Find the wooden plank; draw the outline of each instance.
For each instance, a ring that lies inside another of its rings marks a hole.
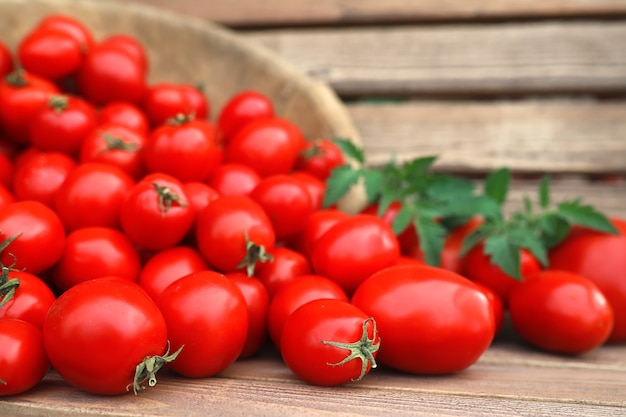
[[[512,95],[571,93],[617,94],[626,92],[626,21],[607,22],[554,22],[460,25],[410,26],[331,29],[274,30],[245,32],[244,36],[275,51],[316,79],[330,83],[340,95],[347,97],[380,95],[403,96]]]
[[[465,0],[461,1],[449,0],[294,0],[287,1],[279,0],[251,0],[199,2],[195,0],[180,0],[173,2],[166,0],[142,0],[140,2],[212,20],[235,27],[291,25],[388,23],[462,20],[481,20],[558,17],[580,17],[626,15],[626,0]]]
[[[440,155],[436,167],[449,172],[483,172],[504,166],[520,172],[588,173],[626,173],[626,102],[600,102],[588,100],[522,100],[485,102],[471,101],[410,101],[402,103],[360,104],[348,104],[349,112],[361,135],[367,160],[372,165],[385,164],[394,152],[399,161],[419,156]]]

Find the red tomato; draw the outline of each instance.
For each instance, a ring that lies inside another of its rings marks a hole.
[[[258,184],[261,179],[260,175],[247,165],[235,163],[221,163],[214,171],[208,183],[222,196],[232,195],[249,195]]]
[[[68,231],[74,230],[81,227],[98,226],[116,228],[120,228],[120,213],[123,201],[134,185],[134,180],[125,172],[119,168],[110,164],[94,162],[80,164],[68,174],[65,181],[58,189],[54,203],[55,209]]]
[[[215,127],[212,123],[205,120],[194,120],[183,117],[183,118],[172,121],[153,130],[148,139],[144,148],[144,161],[149,172],[162,172],[173,176],[184,182],[193,181],[206,181],[221,162],[223,157],[223,152],[217,140],[217,132]]]
[[[311,199],[311,203],[314,211],[322,209],[323,200],[326,189],[326,183],[314,176],[303,171],[295,171],[291,173],[292,177],[300,180],[307,190]]]
[[[142,43],[132,36],[125,34],[114,34],[109,36],[101,42],[101,46],[114,48],[125,53],[127,55],[135,60],[143,71],[147,72],[149,63],[147,53]]]
[[[38,152],[22,162],[15,171],[12,188],[16,198],[19,200],[36,200],[50,207],[54,207],[54,202],[57,193],[69,174],[77,167],[76,161],[67,154],[59,152]]]
[[[43,151],[57,151],[76,157],[83,141],[95,128],[97,121],[95,108],[88,102],[78,97],[63,95],[52,95],[49,99],[46,106],[42,106],[32,117],[29,128],[31,144]]]
[[[184,190],[181,182],[174,177],[164,174],[157,173],[146,176],[130,189],[121,205],[120,218],[122,229],[135,244],[147,250],[157,251],[179,244],[189,231],[195,219],[195,213]]]
[[[268,253],[274,248],[276,237],[271,223],[265,212],[254,200],[244,196],[221,196],[206,207],[198,216],[196,220],[196,240],[199,251],[212,267],[224,273],[246,268],[249,276],[253,275],[256,263],[269,261]]]
[[[2,208],[14,202],[15,202],[15,197],[5,186],[0,184],[0,208]]]
[[[502,299],[494,290],[487,286],[478,282],[473,282],[486,296],[492,308],[494,314],[495,324],[495,333],[498,334],[502,327],[504,323],[505,317],[505,305]]]
[[[334,209],[322,209],[312,213],[308,218],[304,220],[304,225],[303,229],[296,240],[295,248],[306,257],[310,259],[313,248],[318,239],[333,226],[343,219],[346,219],[350,216],[345,212]]]
[[[56,298],[54,294],[47,284],[37,276],[23,271],[15,271],[3,266],[0,278],[0,313],[0,319],[5,319],[10,318],[24,320],[34,325],[41,330],[43,326],[44,319],[50,307]],[[11,289],[14,291],[11,295]]]
[[[17,53],[18,59],[25,70],[29,72],[48,79],[55,80],[74,74],[78,70],[82,63],[83,57],[83,51],[80,44],[75,38],[64,31],[48,27],[37,27],[25,35],[18,46]]]
[[[29,200],[13,202],[0,210],[0,242],[5,242],[12,237],[17,236],[7,247],[3,248],[1,256],[2,265],[11,266],[15,269],[22,270],[36,275],[53,266],[63,254],[65,238],[65,230],[59,217],[52,209],[40,202]]]
[[[271,339],[275,346],[280,347],[282,334],[284,326],[289,316],[299,307],[310,301],[318,299],[335,299],[344,301],[348,301],[348,297],[344,290],[335,282],[323,276],[309,274],[297,277],[282,286],[276,293],[270,302],[268,317],[269,332]]]
[[[344,165],[345,159],[341,150],[337,144],[329,139],[320,138],[307,143],[306,147],[299,155],[296,167],[314,176],[323,181],[326,181],[334,169],[339,166]]]
[[[173,282],[187,275],[208,269],[208,266],[201,254],[194,247],[184,246],[177,246],[161,250],[148,259],[142,268],[139,274],[138,282],[155,301],[165,289]]]
[[[205,183],[196,181],[183,183],[183,188],[188,197],[196,215],[200,212],[213,201],[219,197],[219,193],[209,185]]]
[[[461,251],[466,237],[481,224],[482,220],[477,217],[469,220],[467,223],[457,227],[450,232],[446,237],[441,255],[441,267],[456,273],[462,274],[462,261]]]
[[[58,88],[51,82],[45,79],[21,70],[17,70],[1,80],[0,84],[0,130],[4,132],[6,138],[20,145],[28,144],[30,138],[29,129],[29,124],[32,117],[48,100],[51,95],[59,93]]]
[[[143,158],[143,152],[147,139],[144,135],[127,127],[115,124],[102,124],[85,137],[80,148],[79,155],[79,159],[80,163],[94,162],[107,163],[116,166],[125,172],[135,180],[138,180],[146,174]]]
[[[64,291],[84,281],[110,276],[115,276],[133,281],[137,281],[141,265],[139,253],[132,243],[123,233],[116,229],[104,227],[83,227],[70,232],[66,238],[64,253],[53,269],[52,278],[55,285],[59,290]]]
[[[273,175],[263,178],[250,194],[250,197],[260,205],[269,217],[275,232],[277,240],[287,241],[301,231],[304,225],[302,220],[307,218],[314,211],[309,192],[303,183],[299,180],[289,175],[280,175]]]
[[[495,334],[495,322],[492,308],[485,294],[471,282],[458,274],[439,268],[429,266],[411,265],[391,267],[374,274],[362,283],[352,297],[352,303],[376,319],[382,342],[377,358],[379,363],[406,372],[417,374],[443,374],[461,371],[474,364],[489,346]]]
[[[270,118],[274,116],[274,109],[271,100],[266,96],[258,91],[246,90],[236,94],[229,99],[222,109],[218,117],[217,122],[220,131],[224,141],[228,143],[232,137],[233,137],[246,125],[255,120],[265,118]]]
[[[574,229],[566,239],[556,247],[552,249],[549,255],[550,268],[569,271],[583,276],[591,280],[602,292],[607,299],[613,310],[614,316],[614,326],[607,342],[617,343],[626,341],[626,255],[626,221],[612,217],[611,222],[619,231],[618,235],[602,233],[580,228]]]
[[[41,331],[35,326],[30,323],[16,319],[0,319],[0,326],[0,365],[0,397],[14,395],[28,391],[39,383],[47,372],[50,366],[44,347]]]
[[[360,380],[373,368],[377,366],[375,359],[381,343],[374,320],[357,307],[346,301],[329,299],[321,299],[306,303],[292,313],[285,324],[280,346],[282,358],[291,371],[301,379],[313,385],[326,386],[334,386]]]
[[[255,274],[263,283],[271,297],[285,284],[302,275],[307,275],[311,273],[310,265],[306,257],[300,253],[286,247],[278,246],[271,251],[272,261],[257,265]]]
[[[597,348],[605,342],[611,333],[614,322],[613,312],[609,303],[598,287],[592,281],[578,274],[556,270],[545,270],[529,277],[512,290],[509,299],[509,310],[514,329],[530,344],[546,351],[565,354],[582,354]]]
[[[179,279],[166,288],[157,301],[167,323],[168,336],[174,350],[183,347],[180,355],[167,366],[177,373],[187,377],[200,378],[212,376],[226,369],[238,358],[244,346],[248,331],[248,310],[245,298],[235,284],[221,274],[211,271],[201,271]]]
[[[248,277],[245,273],[239,272],[231,272],[226,275],[240,290],[246,301],[249,320],[248,331],[245,344],[238,358],[241,359],[251,357],[257,353],[267,340],[268,330],[268,325],[269,295],[264,285],[259,279],[252,277]]]
[[[11,187],[15,169],[13,161],[11,157],[7,152],[0,150],[0,184],[8,188]],[[0,138],[0,147],[3,141]]]
[[[44,344],[52,365],[65,381],[82,390],[93,393],[109,395],[126,393],[129,389],[139,390],[143,381],[153,377],[146,369],[145,364],[164,354],[167,344],[167,329],[163,316],[155,303],[137,284],[126,279],[112,277],[86,281],[71,288],[60,296],[51,307],[44,322],[43,333]],[[137,367],[144,364],[143,371],[136,375]]]
[[[83,53],[88,51],[95,44],[93,36],[89,28],[80,21],[67,15],[53,14],[49,14],[41,20],[38,26],[41,29],[49,29],[66,33],[75,39],[80,46]]]
[[[499,295],[506,305],[508,302],[508,297],[513,288],[519,285],[519,281],[505,273],[500,267],[491,262],[490,256],[486,255],[483,250],[484,244],[478,244],[466,254],[462,262],[462,275],[472,280],[491,288]],[[542,268],[538,260],[526,249],[521,249],[520,256],[521,274],[523,278],[527,277],[541,270]]]
[[[401,253],[407,255],[412,255],[419,251],[419,245],[420,245],[416,230],[413,224],[409,224],[404,230],[397,235],[398,241],[400,245]],[[401,203],[396,201],[391,203],[391,204],[380,216],[383,220],[391,226],[402,207]],[[372,204],[364,209],[361,213],[373,215],[378,215],[378,211],[379,209],[378,204]]]
[[[302,133],[297,126],[283,118],[276,117],[260,119],[250,122],[233,137],[228,144],[225,151],[225,157],[226,161],[246,164],[252,168],[262,177],[278,174],[289,174],[294,168],[298,155],[305,143]]]
[[[169,119],[174,118],[180,114],[187,115],[191,114],[197,119],[207,119],[210,111],[208,99],[199,88],[188,84],[175,84],[167,82],[151,85],[148,89],[143,107],[151,125],[156,127],[165,124]]]
[[[349,294],[353,293],[359,284],[375,272],[395,264],[400,256],[400,249],[398,241],[391,228],[384,220],[372,215],[361,214],[341,220],[320,237],[314,245],[311,255],[311,263],[315,273],[326,276],[336,281]]]
[[[147,136],[150,129],[149,122],[144,112],[136,105],[128,102],[120,101],[106,103],[100,110],[98,116],[99,125],[106,125],[110,124],[118,126],[122,126],[130,129],[143,136]]]
[[[14,66],[13,59],[10,49],[4,43],[0,41],[0,78],[4,78],[6,76],[14,70]]]

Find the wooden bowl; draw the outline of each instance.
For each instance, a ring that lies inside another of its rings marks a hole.
[[[56,13],[72,16],[86,24],[98,40],[113,33],[122,33],[134,36],[146,47],[150,63],[149,82],[168,81],[202,84],[211,104],[212,119],[216,117],[226,100],[240,90],[253,89],[264,93],[273,101],[277,114],[291,121],[301,128],[305,136],[310,139],[318,137],[344,137],[361,144],[359,135],[344,106],[331,89],[327,85],[312,79],[272,52],[248,40],[244,40],[231,31],[217,24],[189,16],[180,15],[153,7],[136,4],[87,0],[0,0],[0,38],[14,51],[18,41],[46,15]],[[349,210],[351,205],[360,205],[357,195],[342,202],[342,208]]]

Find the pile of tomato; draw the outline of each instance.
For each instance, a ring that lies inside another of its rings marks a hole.
[[[490,347],[508,309],[517,328],[530,343],[553,352],[581,354],[606,342],[626,340],[625,238],[578,230],[553,255],[561,271],[541,271],[536,263],[522,270],[529,279],[519,283],[504,275],[480,253],[464,260],[459,255],[462,238],[474,227],[469,223],[448,236],[441,267],[428,266],[419,258],[415,230],[395,236],[390,225],[393,207],[381,218],[369,207],[357,215],[321,205],[331,171],[346,162],[340,148],[329,138],[305,138],[297,125],[275,114],[271,100],[255,90],[235,94],[213,118],[209,99],[192,84],[147,81],[149,63],[142,43],[124,33],[97,40],[86,26],[69,16],[49,15],[24,36],[14,52],[0,42],[0,319],[0,395],[15,395],[38,385],[51,367],[73,387],[97,394],[119,394],[155,385],[157,371],[163,367],[183,377],[212,377],[270,344],[279,349],[286,366],[310,384],[336,385],[361,379],[378,365],[416,374],[454,373],[470,367]],[[591,275],[604,267],[595,281],[581,275]],[[609,268],[607,257],[621,251]]]

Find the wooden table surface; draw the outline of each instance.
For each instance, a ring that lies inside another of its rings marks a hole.
[[[436,169],[475,176],[507,164],[517,176],[509,207],[519,204],[523,196],[533,192],[539,174],[552,173],[555,199],[580,197],[612,216],[626,216],[626,0],[298,0],[180,1],[140,0],[170,11],[223,23],[250,40],[273,50],[313,77],[330,84],[345,103],[362,137],[368,162],[374,165],[385,163],[393,152],[401,160],[422,155],[439,155]],[[474,366],[459,374],[434,377],[408,375],[377,368],[362,381],[337,388],[318,388],[299,382],[282,363],[274,348],[253,359],[238,362],[218,377],[191,381],[163,373],[157,386],[135,396],[104,398],[78,392],[52,372],[34,392],[0,401],[0,415],[215,416],[453,416],[626,416],[626,345],[605,346],[577,358],[542,353],[522,344],[512,331],[505,331]]]

